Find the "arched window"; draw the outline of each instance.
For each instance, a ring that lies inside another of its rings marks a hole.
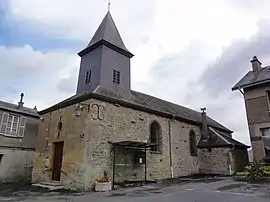
[[[195,133],[192,129],[189,134],[189,141],[190,155],[193,156],[197,156],[197,142]]]
[[[153,122],[150,126],[150,142],[154,144],[157,144],[151,148],[151,151],[155,151],[162,152],[162,139],[161,128],[159,124],[159,123],[155,122],[157,121]]]

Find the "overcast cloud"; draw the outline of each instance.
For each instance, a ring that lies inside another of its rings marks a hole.
[[[270,20],[269,12],[270,2],[266,0],[259,1],[253,0],[219,0],[215,1],[209,0],[200,1],[196,0],[185,1],[181,0],[140,0],[134,1],[116,0],[111,3],[111,12],[124,41],[128,49],[136,55],[131,60],[132,88],[197,110],[206,105],[208,114],[234,131],[235,138],[249,144],[244,103],[242,96],[239,92],[232,92],[231,87],[251,69],[250,60],[256,54],[265,65],[270,64],[269,42]],[[0,99],[12,102],[18,102],[20,92],[25,92],[25,104],[31,107],[37,105],[38,109],[43,109],[75,93],[80,60],[77,53],[87,45],[105,14],[107,9],[106,1],[96,0],[38,0],[0,0],[0,59],[1,63],[0,88]]]

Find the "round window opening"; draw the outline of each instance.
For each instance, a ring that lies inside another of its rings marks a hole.
[[[59,131],[62,130],[62,126],[63,126],[62,122],[59,122],[58,125],[58,129]]]

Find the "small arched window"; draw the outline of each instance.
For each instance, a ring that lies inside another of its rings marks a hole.
[[[196,135],[194,131],[192,129],[189,134],[189,141],[190,155],[193,156],[197,156],[197,144]]]
[[[155,151],[162,152],[162,139],[161,128],[159,124],[159,123],[155,122],[157,121],[153,122],[150,126],[150,142],[154,144],[156,145],[152,147],[151,146],[151,151]]]

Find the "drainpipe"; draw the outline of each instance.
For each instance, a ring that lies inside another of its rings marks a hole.
[[[233,172],[232,168],[232,164],[230,156],[230,152],[232,155],[232,152],[233,148],[229,150],[228,153],[228,162],[229,166],[228,164],[229,170],[229,174],[231,177],[232,174],[232,170]]]
[[[168,124],[169,130],[168,128],[169,134],[169,148],[170,162],[170,173],[172,179],[174,176],[173,170],[172,159],[172,145],[171,130],[171,121],[169,118]],[[173,122],[175,117],[173,116],[172,116],[172,117]]]

